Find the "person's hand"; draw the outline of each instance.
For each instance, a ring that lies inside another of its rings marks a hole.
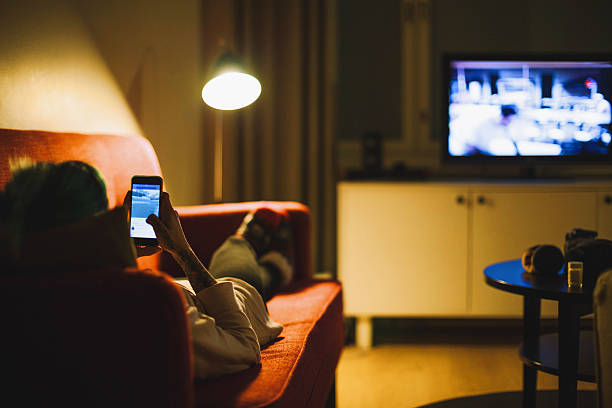
[[[158,242],[162,249],[168,252],[175,257],[189,250],[189,245],[185,237],[179,218],[178,214],[173,208],[170,202],[169,196],[167,192],[163,192],[160,201],[160,218],[152,214],[145,221],[152,226],[156,234]]]
[[[124,198],[123,205],[128,214],[128,216],[131,208],[131,190],[128,190]]]
[[[158,246],[147,246],[135,245],[137,257],[150,256],[160,252],[162,249]],[[131,207],[131,190],[128,190],[124,198],[123,205],[128,215],[128,221]]]

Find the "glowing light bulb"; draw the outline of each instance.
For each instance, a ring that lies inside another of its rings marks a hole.
[[[242,108],[249,105],[257,99],[261,93],[261,85],[257,79],[249,74],[238,72],[225,72],[206,83],[202,90],[202,98],[206,104],[216,109],[225,110],[233,110]]]

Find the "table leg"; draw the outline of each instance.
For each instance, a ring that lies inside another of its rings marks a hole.
[[[523,341],[525,353],[532,356],[538,352],[539,344],[541,299],[536,297],[524,296],[523,325]],[[537,379],[537,369],[526,364],[523,364],[523,408],[536,408]]]
[[[559,380],[558,384],[559,390],[559,407],[565,408],[568,407],[575,408],[577,403],[577,376],[579,349],[579,324],[580,314],[577,305],[569,301],[560,300],[558,305],[559,317]]]

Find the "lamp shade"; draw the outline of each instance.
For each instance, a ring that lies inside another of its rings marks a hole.
[[[228,53],[224,53],[217,59],[209,79],[204,86],[202,90],[202,98],[206,104],[216,109],[223,110],[233,110],[242,108],[249,105],[257,99],[261,93],[261,85],[255,77],[249,74],[240,60],[234,54]]]

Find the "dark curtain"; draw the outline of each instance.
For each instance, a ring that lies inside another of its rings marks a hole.
[[[280,200],[299,201],[309,206],[312,214],[313,262],[316,272],[336,272],[336,172],[335,159],[336,1],[312,0],[235,0],[231,1],[204,1],[203,6],[204,24],[203,28],[204,64],[210,64],[219,51],[219,39],[242,56],[262,84],[262,94],[254,104],[242,110],[223,113],[224,164],[223,169],[223,201]],[[212,163],[212,137],[214,130],[215,113],[208,110],[205,115],[205,132],[207,139],[207,156]]]

